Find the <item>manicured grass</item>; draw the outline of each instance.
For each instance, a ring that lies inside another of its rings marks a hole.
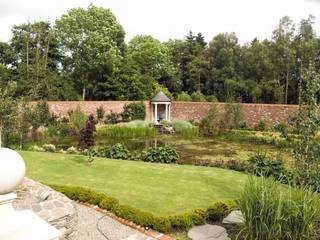
[[[61,184],[88,187],[108,194],[119,199],[120,203],[124,204],[159,215],[176,214],[181,213],[198,208],[207,207],[220,200],[235,199],[242,189],[247,178],[245,174],[229,170],[215,168],[173,164],[169,165],[119,160],[113,160],[96,158],[92,165],[88,166],[85,162],[85,156],[52,153],[30,152],[22,151],[21,154],[26,161],[27,169],[27,176],[47,184]]]

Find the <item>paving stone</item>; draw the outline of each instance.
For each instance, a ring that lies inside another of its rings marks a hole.
[[[243,215],[242,215],[241,211],[237,210],[236,211],[232,211],[227,217],[223,219],[223,223],[226,224],[240,224],[244,223]]]
[[[207,224],[205,225],[197,226],[190,229],[188,233],[188,237],[193,240],[230,240],[230,238],[229,238],[225,228],[222,227],[217,225],[211,225]]]

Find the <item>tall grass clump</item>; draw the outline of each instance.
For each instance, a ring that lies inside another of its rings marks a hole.
[[[199,128],[191,123],[187,121],[179,120],[177,120],[172,122],[172,126],[175,131],[178,135],[180,135],[185,138],[191,138],[198,137],[199,135]]]
[[[106,137],[112,139],[125,139],[142,138],[146,138],[155,137],[157,133],[155,128],[149,125],[149,123],[142,121],[136,120],[138,121],[134,121],[127,123],[116,125],[106,125],[97,129],[97,136],[100,137]]]
[[[244,224],[239,235],[247,240],[308,240],[317,239],[316,230],[319,225],[319,197],[315,194],[306,189],[295,189],[291,187],[283,187],[271,179],[262,178],[249,178],[249,179],[238,201],[238,205],[244,217]]]

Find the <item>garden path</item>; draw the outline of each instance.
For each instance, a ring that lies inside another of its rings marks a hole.
[[[94,209],[93,209],[77,203],[78,221],[77,231],[74,235],[72,240],[106,240],[106,238],[98,231],[96,226],[98,219],[104,215]],[[110,240],[118,240],[122,239],[131,240],[153,240],[149,237],[140,232],[122,224],[115,220],[107,216],[106,215],[99,223],[100,228],[103,232],[108,238]]]

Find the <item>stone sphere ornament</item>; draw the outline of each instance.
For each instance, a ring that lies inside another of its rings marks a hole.
[[[16,151],[6,148],[0,148],[0,195],[2,194],[6,194],[12,192],[15,188],[21,184],[25,175],[25,163],[23,159]]]

